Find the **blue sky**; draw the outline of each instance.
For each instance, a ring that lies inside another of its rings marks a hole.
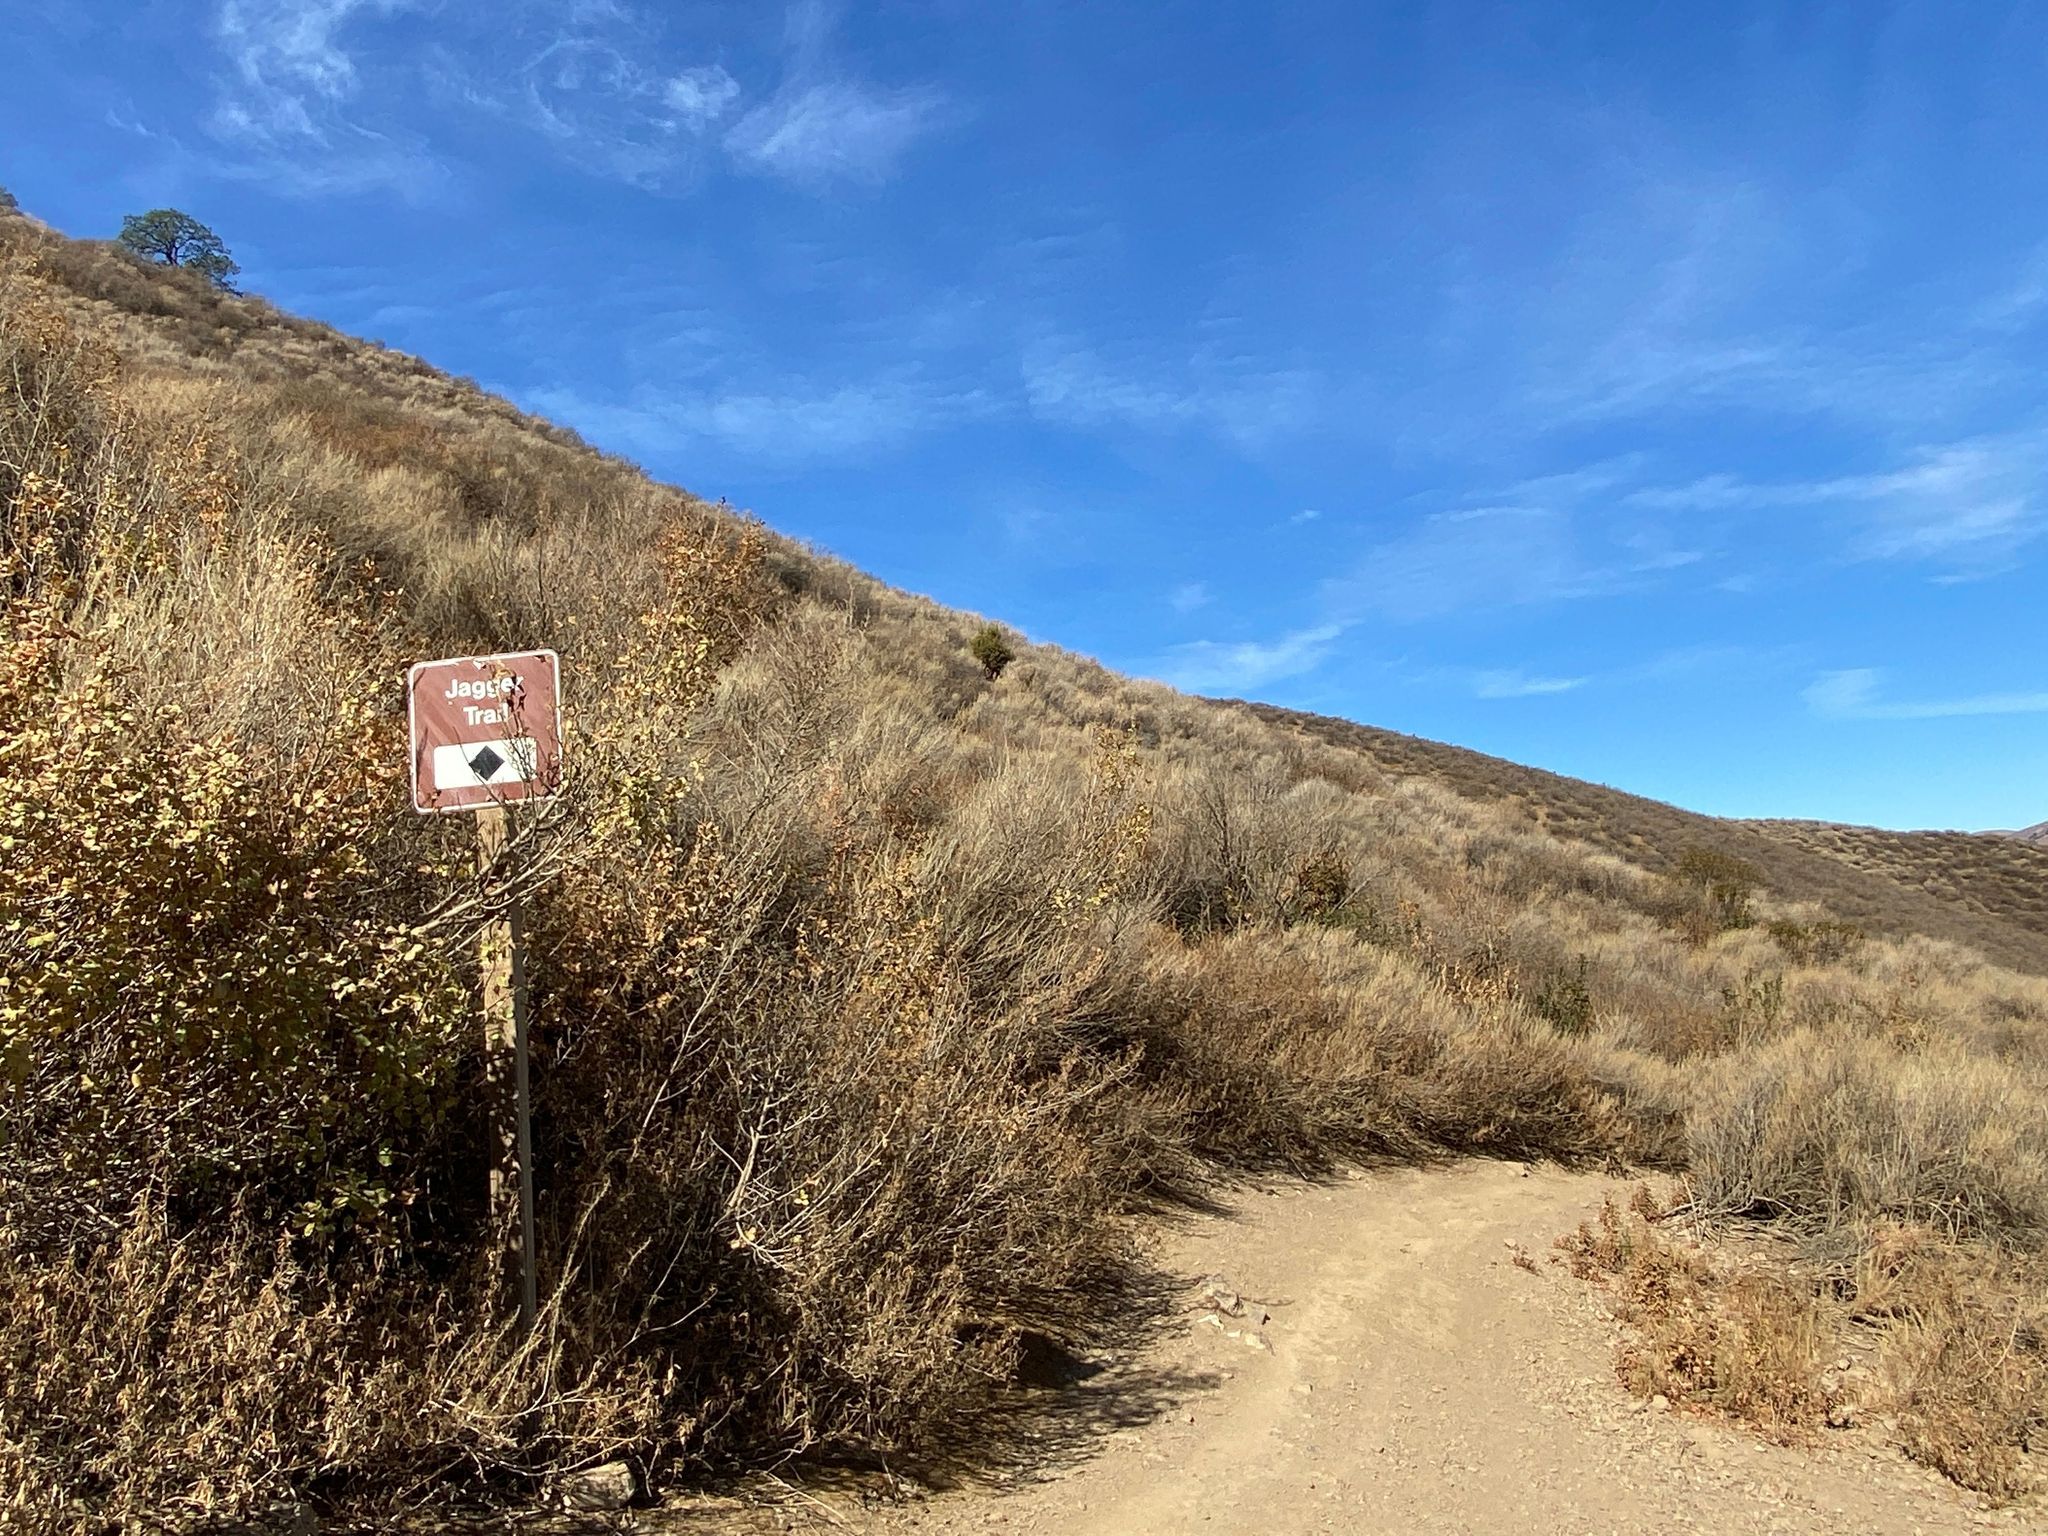
[[[900,3],[882,5],[231,0],[194,4],[18,3],[0,132],[0,184],[69,234],[111,235],[123,213],[167,202],[219,228],[255,292],[475,378],[702,495],[725,498],[892,581],[1134,671],[1207,693],[1258,697],[1440,738],[1714,812],[1982,829],[2048,818],[2048,9],[2017,4],[1679,5]]]

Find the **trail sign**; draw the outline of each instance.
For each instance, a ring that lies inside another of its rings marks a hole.
[[[551,649],[420,662],[407,675],[413,805],[422,813],[475,811],[479,888],[492,884],[513,840],[511,804],[552,798],[560,790],[562,771],[559,658]],[[504,1235],[519,1288],[519,1325],[523,1335],[534,1323],[537,1298],[529,1087],[529,1016],[521,903],[515,893],[481,923],[478,933],[480,996],[485,1025],[484,1092],[494,1145],[487,1192],[491,1225]]]
[[[562,742],[559,703],[559,658],[552,649],[422,662],[409,669],[408,678],[413,800],[421,813],[459,812],[549,798],[559,792],[562,773]]]

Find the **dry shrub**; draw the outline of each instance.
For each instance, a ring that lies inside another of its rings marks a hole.
[[[2048,1445],[2048,1270],[2038,1255],[2017,1256],[1978,1244],[1957,1244],[1924,1229],[1886,1225],[1875,1232],[1855,1268],[1856,1313],[1889,1324],[1885,1359],[1902,1443],[1909,1454],[1954,1480],[2002,1502],[2032,1492],[2040,1483],[2038,1467],[2029,1465],[2028,1453]]]
[[[1775,1217],[1808,1232],[1885,1218],[1937,1227],[1953,1236],[1981,1236],[2015,1245],[2037,1245],[2048,1230],[2048,1114],[2039,1090],[1955,1044],[1933,1040],[1914,1050],[1846,1031],[1824,1034],[1801,1029],[1753,1052],[1723,1057],[1702,1080],[1688,1129],[1695,1185],[1701,1204],[1721,1212]]]
[[[1773,920],[1767,926],[1768,933],[1794,964],[1828,966],[1840,963],[1862,946],[1868,936],[1858,925],[1823,918],[1807,921],[1784,919]]]
[[[1643,1396],[1661,1394],[1673,1402],[1698,1405],[1750,1424],[1780,1439],[1823,1426],[1829,1405],[1820,1376],[1830,1337],[1830,1317],[1813,1287],[1774,1270],[1736,1267],[1696,1246],[1667,1237],[1649,1220],[1657,1208],[1639,1184],[1633,1210],[1625,1214],[1609,1196],[1596,1219],[1558,1241],[1575,1274],[1609,1286],[1619,1315],[1632,1331],[1618,1357],[1618,1372],[1627,1388]]]
[[[1083,1005],[1097,1048],[1134,1052],[1138,1077],[1179,1124],[1178,1138],[1203,1157],[1234,1167],[1328,1168],[1338,1158],[1424,1157],[1450,1150],[1577,1161],[1612,1153],[1629,1135],[1617,1106],[1571,1042],[1515,1016],[1476,1016],[1402,956],[1362,946],[1342,934],[1245,930],[1198,944],[1156,930],[1142,949],[1107,966]]]

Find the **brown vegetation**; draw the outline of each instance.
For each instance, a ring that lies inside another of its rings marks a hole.
[[[1347,749],[1390,776],[1422,779],[1507,811],[1516,823],[1600,848],[1652,871],[1671,871],[1689,848],[1707,848],[1758,867],[1769,890],[1782,900],[1824,906],[1834,918],[1893,938],[1920,935],[1968,945],[2001,965],[2048,975],[2048,850],[2019,840],[1959,833],[1899,832],[1804,822],[1723,820],[1461,748],[1345,721],[1255,704],[1235,706],[1291,732]]]
[[[1125,680],[1060,651],[1018,644],[997,686],[971,649],[981,623],[892,591],[675,491],[419,364],[10,217],[0,224],[0,1500],[25,1530],[117,1529],[129,1517],[196,1524],[290,1495],[353,1511],[536,1485],[616,1455],[656,1477],[809,1450],[928,1450],[1000,1402],[1027,1338],[1077,1345],[1113,1323],[1144,1208],[1238,1171],[1471,1152],[1691,1167],[1700,1205],[1835,1244],[1842,1262],[1884,1263],[1893,1229],[1935,1254],[1995,1255],[1918,1311],[1907,1442],[1953,1475],[1985,1484],[2041,1419],[2033,1354],[1987,1378],[1979,1366],[2048,1216],[2048,984],[1898,927],[1944,905],[1909,891],[1873,920],[1886,880],[1840,866],[1868,901],[1826,911],[1787,872],[1834,864],[1677,811],[1667,847],[1595,816],[1547,829],[1497,795],[1342,737]],[[526,821],[508,859],[479,881],[461,826],[414,818],[403,795],[399,675],[415,658],[538,642],[562,650],[575,765],[568,797]],[[475,923],[514,887],[532,903],[542,1322],[524,1343],[506,1331],[482,1203],[486,1149],[467,991]],[[1988,946],[2024,965],[2038,940],[1979,913]],[[1981,1401],[1944,1382],[1999,1381]]]
[[[1666,1209],[1639,1184],[1626,1214],[1610,1198],[1598,1217],[1556,1243],[1575,1274],[1607,1286],[1630,1333],[1618,1353],[1620,1379],[1636,1393],[1741,1420],[1780,1440],[1805,1440],[1874,1419],[1890,1428],[1909,1455],[1998,1503],[2024,1497],[2040,1486],[2034,1456],[2048,1430],[2048,1273],[2038,1252],[2016,1254],[1995,1244],[1895,1221],[1864,1224],[1850,1245],[1852,1260],[1828,1260],[1841,1244],[1748,1243],[1734,1249],[1700,1241],[1712,1228],[1675,1236],[1664,1224],[1700,1214],[1686,1201]]]

